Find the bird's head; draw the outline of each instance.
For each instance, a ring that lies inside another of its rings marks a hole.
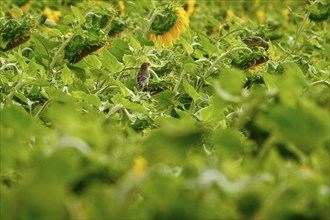
[[[144,62],[143,64],[142,62],[141,69],[148,69],[149,66],[150,68],[151,64],[148,62]]]

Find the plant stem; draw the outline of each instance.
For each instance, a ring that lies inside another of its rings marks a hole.
[[[106,117],[108,118],[115,114],[116,113],[120,110],[123,109],[123,105],[122,104],[118,104],[116,105],[112,108],[111,108]]]
[[[16,91],[22,88],[26,83],[24,79],[22,79],[22,80],[18,82],[16,86],[14,88]],[[14,96],[14,92],[10,92],[7,97],[10,99]]]
[[[22,74],[22,70],[20,70],[17,66],[17,64],[13,63],[9,63],[4,65],[0,68],[0,71],[5,69],[6,68],[10,67],[14,67],[19,74]]]
[[[44,104],[35,115],[35,118],[39,118],[40,114],[43,112],[46,107],[51,101],[49,100],[47,100]]]
[[[204,81],[211,75],[212,71],[217,64],[225,57],[229,54],[236,51],[241,50],[247,50],[252,53],[252,52],[249,48],[245,47],[236,47],[224,53],[216,59],[206,71],[204,75]],[[199,91],[200,87],[201,89],[202,83],[201,81],[197,86],[197,89],[195,90]]]
[[[154,79],[156,79],[156,81],[160,81],[160,79],[156,73],[151,69],[149,70]]]
[[[151,13],[152,14],[150,18],[149,17],[148,22],[146,26],[145,27],[144,32],[145,37],[146,35],[149,31],[152,24],[155,18],[155,17],[159,14],[155,12],[157,11],[153,9]]]
[[[56,53],[53,58],[50,64],[49,69],[51,70],[53,69],[55,64],[61,53],[70,42],[74,35],[75,37],[75,34],[70,35],[72,36],[68,36],[70,37],[66,39]]]
[[[117,86],[113,86],[107,85],[103,87],[96,92],[95,91],[94,95],[98,96],[104,91],[107,89],[113,88],[117,88]]]
[[[244,31],[248,31],[245,29],[234,29],[228,32],[219,39],[219,43],[220,42],[225,38],[230,35],[237,32]]]
[[[329,87],[330,89],[330,83],[328,81],[324,80],[321,80],[313,82],[310,84],[310,87],[317,85],[321,85],[319,84],[323,85],[322,84]]]
[[[122,70],[114,73],[111,75],[117,75],[118,74],[117,80],[118,79],[119,80],[123,77],[126,70],[137,70],[140,68],[136,67],[138,68],[134,67],[127,67],[129,68],[124,67]],[[110,77],[108,74],[108,79]]]
[[[173,93],[174,91],[176,95],[177,93],[177,89],[178,91],[179,85],[180,85],[183,78],[185,74],[185,72],[183,69],[180,75],[179,79],[176,84],[173,90]]]
[[[204,75],[204,77],[205,79],[209,77],[212,72],[213,69],[219,62],[221,60],[229,54],[236,51],[241,50],[247,50],[252,53],[252,52],[249,48],[245,47],[236,47],[224,53],[215,60],[212,64],[207,70]]]
[[[294,43],[292,49],[292,51],[293,55],[296,51],[297,44],[298,40],[302,33],[304,28],[305,22],[306,22],[308,17],[309,17],[309,13],[308,13],[306,14],[305,15],[303,21],[299,28],[297,29]]]

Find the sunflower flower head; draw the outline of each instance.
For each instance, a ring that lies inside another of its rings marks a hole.
[[[44,14],[47,18],[48,19],[54,23],[58,23],[60,19],[60,18],[62,15],[60,11],[54,10],[53,10],[47,6],[44,9]]]
[[[122,16],[126,15],[125,14],[125,5],[123,0],[119,0],[118,3],[120,14]]]
[[[161,42],[163,47],[167,47],[173,45],[173,43],[179,38],[180,34],[186,31],[189,25],[189,19],[188,15],[185,10],[181,7],[168,7],[163,10],[163,12],[157,15],[153,21],[151,27],[151,33],[150,38],[154,43]]]
[[[187,6],[186,11],[189,16],[191,15],[194,10],[195,4],[196,4],[196,0],[186,0],[186,4]]]
[[[146,170],[147,164],[148,163],[146,159],[144,157],[140,156],[139,156],[134,159],[133,164],[132,170],[134,175],[138,176],[142,175],[145,170]]]
[[[262,23],[263,22],[264,22],[266,17],[264,11],[260,9],[261,10],[257,10],[256,13],[256,15],[258,22]]]
[[[255,0],[252,5],[251,9],[254,10],[258,8],[259,8],[260,4],[260,0]]]
[[[22,15],[23,13],[24,11],[24,13],[28,12],[30,8],[30,4],[29,1],[25,1],[25,2],[23,1],[22,3],[18,5],[20,7],[18,8],[15,7],[13,8],[8,12],[11,17],[15,19]]]

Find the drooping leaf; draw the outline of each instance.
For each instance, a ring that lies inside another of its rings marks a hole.
[[[195,102],[199,99],[199,95],[195,89],[192,85],[190,85],[188,81],[184,79],[183,82],[183,86],[185,91]]]
[[[82,14],[78,8],[72,5],[71,6],[71,10],[73,13],[75,17],[81,25],[82,24],[86,21],[86,20],[84,16]]]

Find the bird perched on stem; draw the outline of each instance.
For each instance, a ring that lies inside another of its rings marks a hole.
[[[250,37],[249,37],[242,39],[243,43],[245,43],[248,47],[253,48],[258,46],[262,47],[266,50],[268,50],[269,46],[269,45],[265,40],[258,36],[252,36]]]
[[[151,64],[148,62],[143,62],[141,66],[139,71],[137,75],[137,78],[138,90],[143,90],[144,88],[148,83],[150,76],[149,68]]]

